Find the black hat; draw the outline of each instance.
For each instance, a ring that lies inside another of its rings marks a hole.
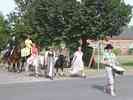
[[[107,44],[105,48],[103,49],[113,49],[113,46],[111,44]]]

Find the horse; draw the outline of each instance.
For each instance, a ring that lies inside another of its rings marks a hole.
[[[8,59],[8,58],[10,55],[11,49],[9,48],[7,48],[3,50],[2,53],[2,60],[3,64],[7,63]]]
[[[20,47],[17,45],[15,46],[14,47],[14,48],[7,51],[4,56],[4,60],[8,65],[8,71],[14,71],[14,72],[18,71],[19,73],[20,69],[19,67],[20,63],[21,55]],[[17,65],[17,69],[16,67]]]
[[[63,76],[64,67],[66,64],[66,59],[64,55],[59,55],[56,61],[55,60],[55,65],[54,66],[56,70],[56,73],[54,74],[57,74],[60,68],[62,72],[61,76],[62,74]]]
[[[55,65],[54,66],[56,70],[56,73],[54,74],[58,73],[58,70],[61,69],[62,73],[61,75],[60,73],[61,76],[64,75],[63,72],[65,67],[67,67],[68,69],[70,60],[69,56],[69,52],[67,48],[61,48],[59,51],[59,53],[56,60],[55,61]]]

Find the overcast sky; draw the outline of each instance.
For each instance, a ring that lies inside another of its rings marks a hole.
[[[10,12],[15,8],[15,4],[14,0],[0,0],[0,11],[5,15],[6,15]]]
[[[14,10],[15,6],[15,4],[14,0],[0,0],[0,11],[5,15],[6,15],[10,12]],[[133,5],[133,0],[123,0],[128,4]],[[132,24],[133,26],[133,17],[132,20],[130,24]]]

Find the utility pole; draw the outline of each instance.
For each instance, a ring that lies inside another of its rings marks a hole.
[[[96,35],[97,37],[97,45],[98,55],[98,59],[96,60],[98,60],[97,64],[98,70],[99,73],[100,69],[100,36],[101,32],[97,31]],[[98,19],[100,18],[101,14],[101,0],[97,0],[96,11],[97,9],[97,19]],[[100,20],[98,20],[96,20],[98,21]]]
[[[99,35],[101,34],[97,33],[96,32],[97,39],[97,43],[96,48],[97,46],[97,54],[98,52],[97,57],[98,55],[97,63],[97,68],[99,73],[100,69],[100,36]]]

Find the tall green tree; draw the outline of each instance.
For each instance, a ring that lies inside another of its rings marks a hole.
[[[8,26],[7,22],[1,12],[0,15],[0,49],[3,49],[7,42],[9,37],[9,31],[7,26]]]
[[[24,23],[26,23],[31,26],[33,30],[36,34],[39,33],[43,34],[48,39],[49,43],[54,42],[60,43],[60,41],[64,41],[71,46],[74,46],[77,41],[81,38],[85,39],[89,37],[91,37],[95,39],[102,36],[103,37],[109,36],[118,35],[121,33],[123,27],[127,25],[129,22],[131,18],[131,6],[124,3],[123,0],[82,0],[82,2],[80,3],[76,1],[78,0],[15,0],[17,3],[20,12],[24,20]]]
[[[31,26],[23,22],[25,21],[21,15],[20,12],[13,11],[15,12],[11,12],[8,16],[8,21],[7,19],[8,26],[10,29],[10,33],[15,35],[18,39],[22,39],[23,36],[25,36],[25,34],[30,33],[32,32],[32,28],[30,27]]]

